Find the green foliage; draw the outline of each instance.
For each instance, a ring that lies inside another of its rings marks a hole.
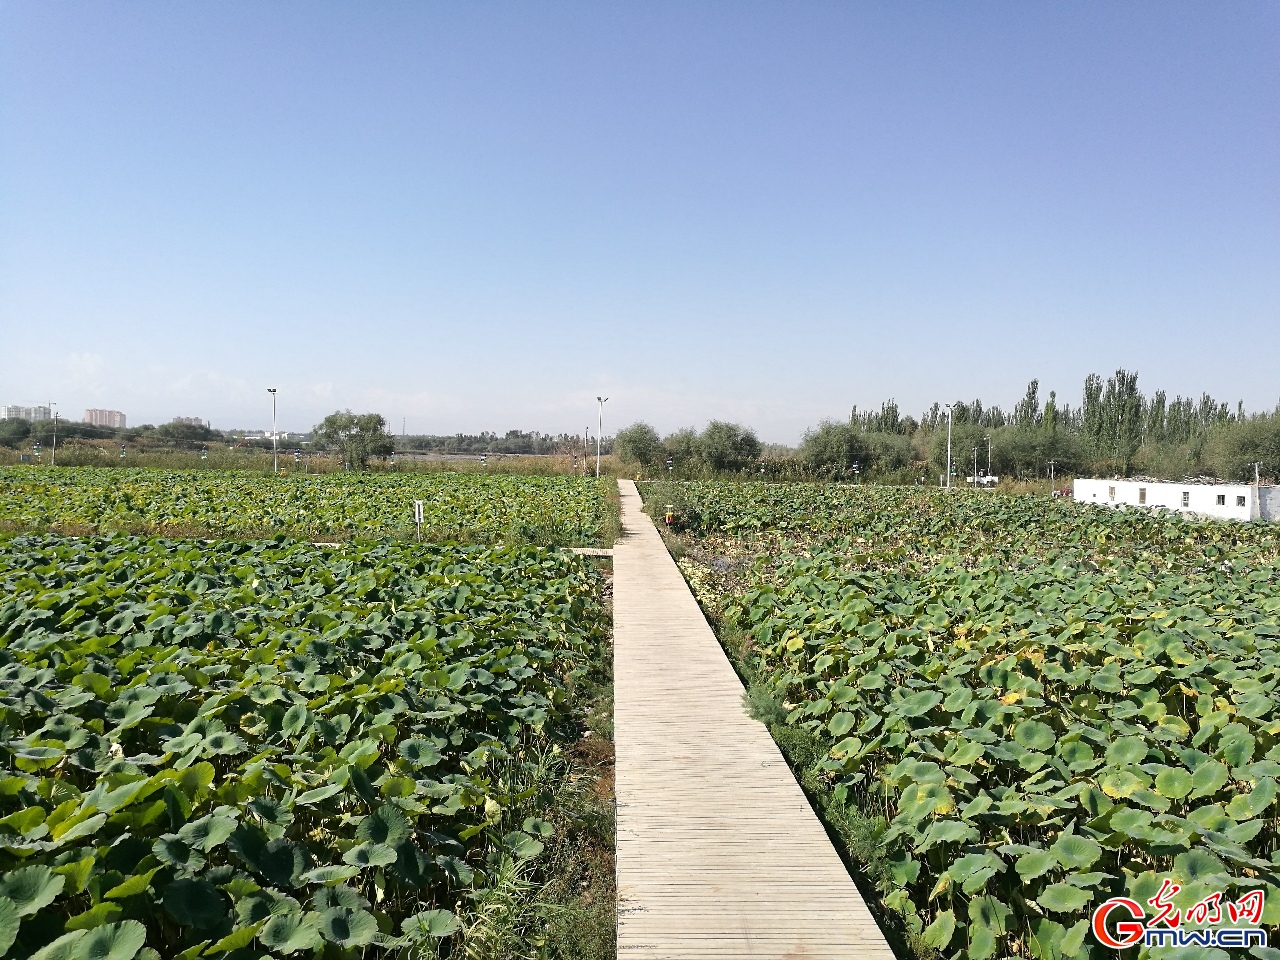
[[[522,476],[456,473],[291,475],[278,477],[215,471],[167,471],[78,467],[54,470],[0,468],[0,515],[11,528],[194,534],[208,536],[259,536],[279,533],[312,538],[410,536],[414,533],[413,500],[424,500],[424,534],[432,538],[490,542],[507,541],[548,545],[596,544],[606,537],[615,514],[613,481],[571,476]]]
[[[205,946],[200,956],[288,956],[322,947],[384,956],[420,940],[451,936],[507,859],[536,856],[548,838],[548,823],[531,815],[522,772],[567,729],[570,690],[583,679],[607,628],[594,569],[585,559],[537,548],[378,544],[326,547],[286,540],[214,543],[122,537],[91,539],[29,536],[0,541],[0,744],[10,768],[0,783],[0,941],[15,932],[20,955],[133,959],[145,940],[164,957]]]
[[[814,475],[837,479],[853,478],[855,465],[860,470],[869,466],[869,451],[860,430],[850,424],[825,421],[815,429],[806,432],[799,454]]]
[[[386,421],[380,414],[372,413],[357,415],[348,410],[334,412],[313,428],[313,439],[322,447],[341,451],[349,467],[353,469],[363,469],[371,457],[386,457],[394,451],[394,439],[386,431]]]
[[[720,612],[750,677],[752,711],[766,720],[830,822],[841,822],[840,807],[887,818],[872,873],[888,910],[924,945],[971,960],[1004,955],[1067,956],[1083,942],[1080,919],[1091,905],[1113,895],[1138,895],[1158,872],[1182,879],[1184,908],[1213,890],[1241,891],[1262,885],[1276,897],[1280,755],[1280,546],[1274,526],[1217,524],[1137,512],[1120,515],[1064,501],[916,490],[703,482],[682,485],[693,518],[681,564],[705,608]]]
[[[656,431],[648,423],[638,422],[618,432],[614,439],[614,450],[623,463],[645,466],[657,466],[664,456],[662,443]]]

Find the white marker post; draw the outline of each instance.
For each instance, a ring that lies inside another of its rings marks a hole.
[[[423,500],[414,500],[414,516],[417,529],[417,538],[420,543],[422,539],[423,509]]]

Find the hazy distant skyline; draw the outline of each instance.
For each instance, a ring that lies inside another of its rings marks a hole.
[[[913,417],[935,400],[978,398],[1009,410],[1032,377],[1075,406],[1086,374],[1138,369],[1141,386],[1271,409],[1280,397],[1280,116],[1280,8],[1273,4],[569,4],[0,3],[0,404],[56,402],[69,418],[92,406],[124,410],[132,424],[196,415],[224,428],[270,426],[269,386],[279,388],[281,429],[305,430],[333,409],[376,410],[412,433],[595,429],[595,395],[607,395],[606,432],[642,418],[664,431],[717,418],[749,423],[768,441],[795,442],[805,426],[892,398]]]

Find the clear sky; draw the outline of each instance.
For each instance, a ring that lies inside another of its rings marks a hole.
[[[1273,408],[1280,391],[1280,4],[1266,3],[801,3],[57,2],[0,0],[0,404],[55,400],[73,418],[89,405],[124,409],[133,424],[197,415],[224,427],[269,425],[268,385],[279,388],[281,427],[303,430],[337,407],[378,411],[413,433],[521,429],[580,431],[595,420],[595,395],[608,395],[605,432],[643,417],[663,431],[720,417],[754,425],[764,440],[795,442],[806,426],[891,397],[914,415],[934,401],[975,397],[1010,408],[1032,376],[1074,405],[1086,373],[1137,368],[1141,385]]]

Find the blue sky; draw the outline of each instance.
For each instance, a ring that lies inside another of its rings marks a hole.
[[[595,420],[595,395],[608,394],[606,429],[644,418],[664,431],[721,417],[754,425],[765,440],[795,442],[807,425],[894,397],[912,414],[934,401],[975,397],[1010,408],[1032,376],[1076,404],[1085,374],[1137,368],[1141,385],[1272,408],[1280,397],[1280,7],[1272,3],[580,3],[0,3],[0,403],[56,400],[70,416],[91,405],[123,409],[135,424],[199,415],[222,427],[268,424],[268,385],[280,389],[281,426],[303,430],[334,409],[376,410],[415,433],[523,429],[580,431]]]

